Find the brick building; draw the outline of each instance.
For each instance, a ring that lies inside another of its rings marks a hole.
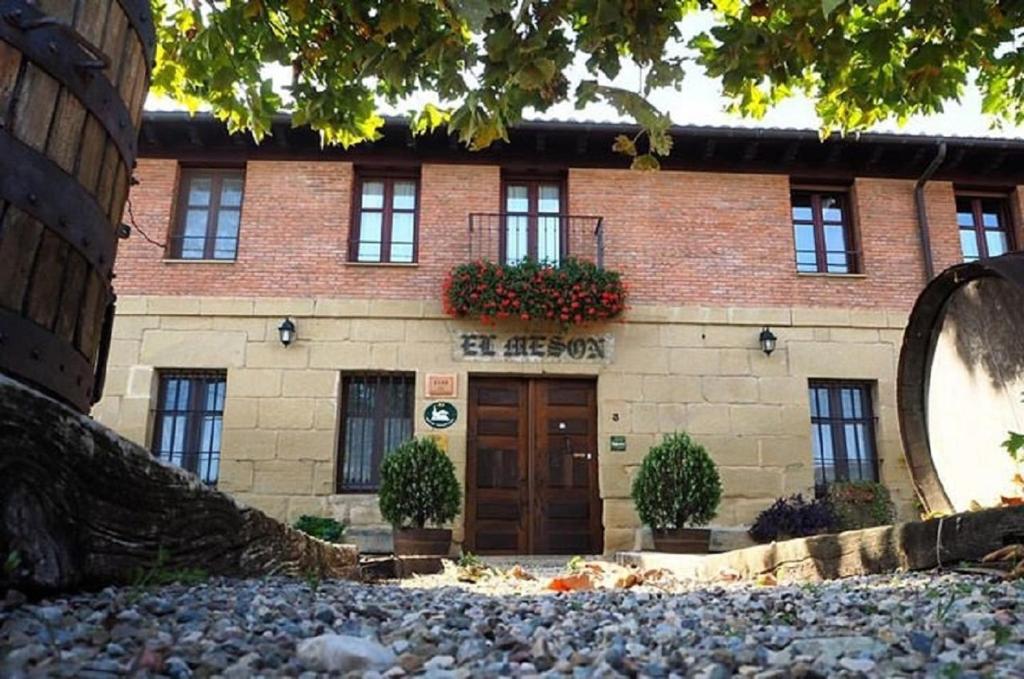
[[[659,173],[632,172],[609,147],[622,125],[531,122],[514,129],[510,141],[474,154],[442,136],[412,139],[402,121],[388,121],[382,140],[348,150],[320,148],[315,135],[280,122],[260,146],[207,118],[151,113],[143,126],[142,151],[130,204],[137,230],[121,244],[115,284],[119,297],[104,398],[93,411],[99,420],[251,504],[285,520],[316,513],[343,519],[366,544],[385,533],[373,495],[380,455],[408,435],[437,434],[453,460],[468,498],[455,537],[475,551],[606,551],[633,546],[639,523],[628,495],[633,472],[648,449],[666,433],[684,429],[705,445],[720,467],[725,495],[715,526],[742,527],[779,495],[811,491],[836,478],[878,479],[889,487],[903,513],[913,512],[913,491],[901,451],[895,403],[895,369],[908,312],[928,276],[964,259],[998,254],[1021,242],[1024,142],[873,135],[820,142],[812,132],[683,127],[674,131],[675,149]],[[567,331],[537,322],[452,320],[441,311],[442,279],[453,266],[479,257],[510,261],[524,255],[555,261],[571,255],[620,271],[629,289],[629,308],[621,320]],[[428,425],[425,411],[437,401],[455,405],[456,422],[443,430]],[[779,340],[773,353],[763,352],[758,337],[766,326]],[[298,338],[284,347],[278,329],[288,319]]]

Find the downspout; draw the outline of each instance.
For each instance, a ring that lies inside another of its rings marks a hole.
[[[944,161],[947,151],[947,143],[943,141],[938,144],[936,155],[917,181],[915,185],[914,193],[920,237],[925,269],[925,280],[926,284],[931,281],[934,276],[934,264],[930,240],[930,232],[924,196],[925,185]]]

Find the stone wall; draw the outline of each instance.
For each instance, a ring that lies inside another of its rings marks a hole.
[[[457,374],[459,395],[451,400],[463,415],[446,433],[448,450],[464,483],[466,446],[467,381],[469,373],[596,375],[598,388],[599,475],[607,550],[632,547],[638,520],[628,496],[631,479],[645,452],[665,433],[685,429],[706,446],[721,468],[726,495],[715,526],[745,525],[778,495],[810,491],[813,485],[807,381],[814,378],[872,380],[880,472],[905,516],[911,512],[913,494],[901,451],[895,405],[895,370],[906,317],[905,312],[841,308],[717,308],[690,306],[636,306],[620,321],[587,331],[614,336],[614,357],[609,363],[556,364],[457,361],[452,352],[457,332],[479,332],[480,324],[448,320],[436,303],[392,300],[124,296],[119,299],[105,397],[94,409],[95,418],[145,446],[152,431],[157,369],[216,368],[228,370],[219,487],[272,515],[289,520],[306,513],[330,515],[358,526],[381,525],[374,496],[335,493],[340,375],[347,370],[400,370],[416,372],[415,433],[431,433],[420,415],[430,400],[424,397],[424,376],[432,371]],[[287,349],[278,342],[277,327],[286,315],[295,320],[299,340]],[[780,340],[771,357],[761,353],[756,336],[768,324]],[[611,435],[625,435],[628,449],[612,453],[608,442]]]

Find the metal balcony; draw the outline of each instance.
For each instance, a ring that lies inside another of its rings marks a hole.
[[[547,213],[470,213],[468,227],[470,260],[481,260],[513,264],[528,258],[556,266],[567,258],[591,261],[599,267],[603,267],[604,255],[603,217]]]

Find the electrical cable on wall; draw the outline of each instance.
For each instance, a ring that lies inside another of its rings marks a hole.
[[[148,235],[139,225],[136,220],[133,210],[132,198],[129,196],[126,203],[128,216],[129,216],[130,228],[138,232],[143,238],[147,242],[164,250],[166,250],[166,243],[159,242]],[[128,238],[127,233],[123,237]]]

